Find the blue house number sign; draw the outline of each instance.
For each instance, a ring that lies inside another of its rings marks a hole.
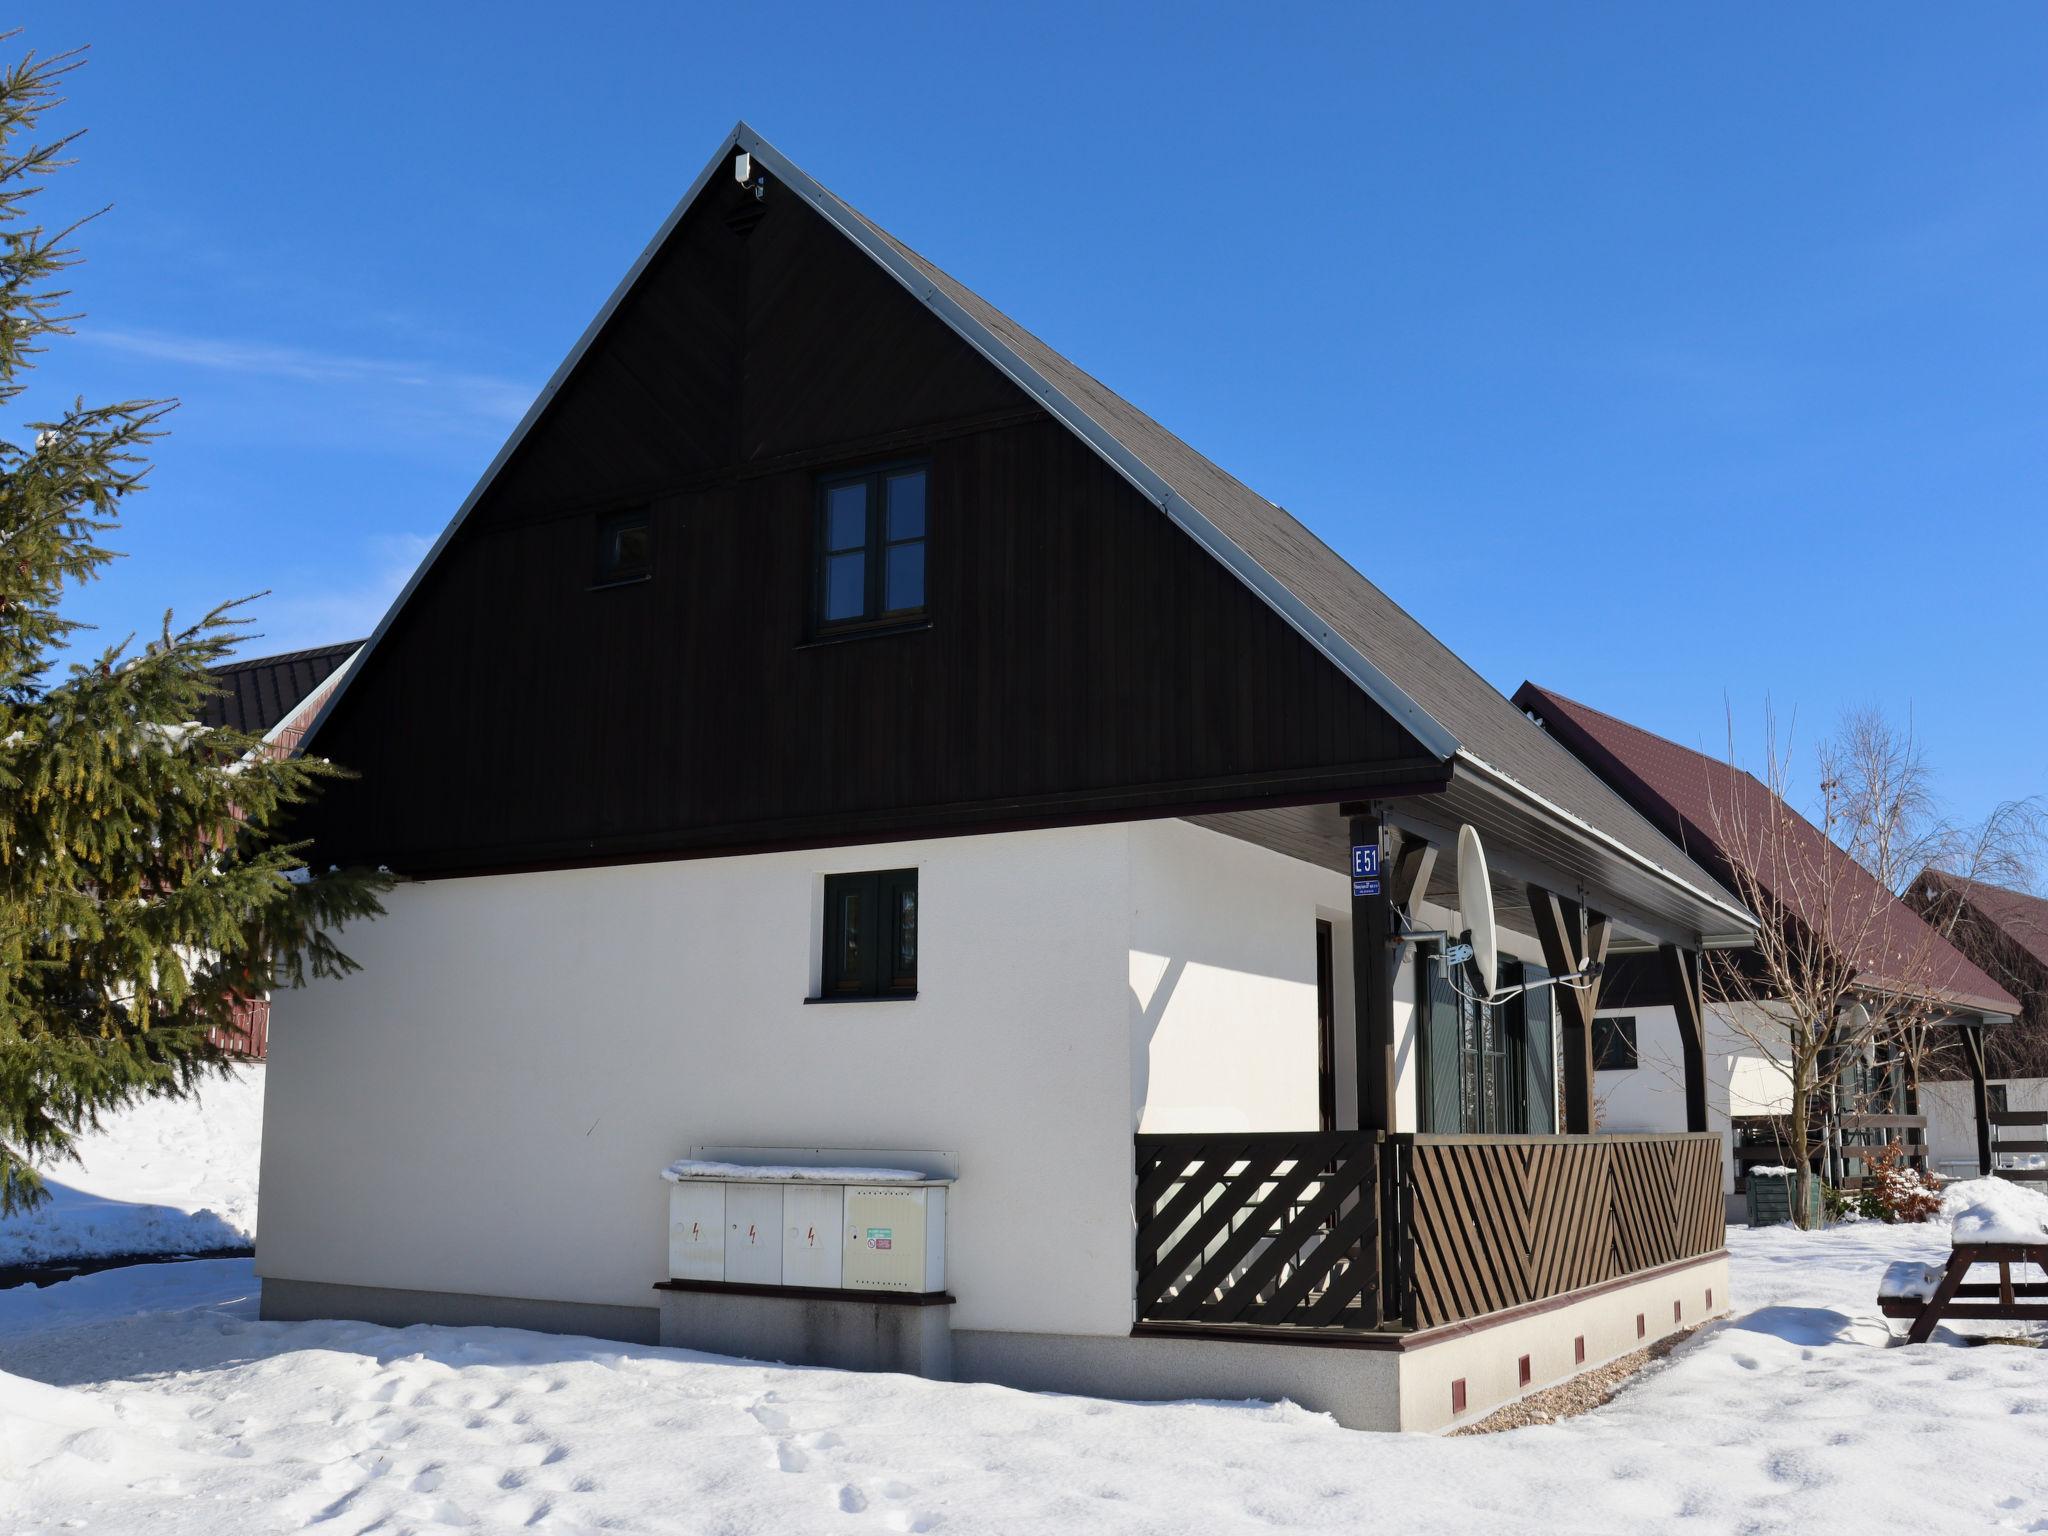
[[[1381,893],[1380,874],[1380,847],[1376,844],[1353,845],[1351,852],[1352,891],[1355,897],[1377,896]]]

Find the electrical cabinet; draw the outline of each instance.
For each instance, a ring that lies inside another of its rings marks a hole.
[[[669,1273],[672,1278],[702,1281],[724,1280],[724,1241],[726,1221],[726,1185],[701,1181],[683,1181],[670,1185]]]
[[[946,1190],[939,1186],[894,1184],[846,1187],[843,1283],[846,1288],[925,1293],[944,1289],[944,1218]]]
[[[724,1278],[729,1282],[763,1285],[783,1284],[782,1267],[784,1189],[780,1185],[735,1183],[727,1186]]]
[[[844,1215],[844,1186],[792,1184],[784,1187],[782,1255],[782,1284],[818,1288],[839,1288],[842,1282],[842,1245],[839,1232]]]
[[[924,1294],[943,1292],[947,1180],[846,1183],[789,1176],[798,1170],[785,1166],[759,1170],[769,1177],[747,1177],[753,1170],[734,1163],[704,1164],[708,1172],[679,1177],[670,1169],[669,1276],[674,1280],[824,1290],[881,1290]],[[849,1175],[867,1170],[835,1168],[829,1171]]]

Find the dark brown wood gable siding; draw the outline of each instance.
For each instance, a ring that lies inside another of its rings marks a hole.
[[[382,862],[413,874],[834,841],[1302,796],[1415,778],[1428,768],[1403,730],[1133,489],[801,205],[772,191],[765,218],[744,241],[714,217],[686,225],[367,663],[315,745],[362,776],[328,791],[310,820],[322,860]],[[815,485],[819,473],[907,453],[930,460],[929,628],[911,633],[807,644]],[[652,502],[655,574],[642,584],[590,591],[595,515],[639,497]]]

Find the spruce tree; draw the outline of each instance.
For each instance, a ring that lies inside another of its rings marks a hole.
[[[147,453],[172,401],[78,402],[51,419],[28,423],[22,443],[0,440],[0,1213],[33,1206],[46,1197],[38,1170],[71,1155],[75,1137],[110,1110],[147,1096],[185,1096],[231,1059],[209,1036],[233,1034],[239,1000],[354,967],[328,936],[342,922],[378,912],[379,875],[336,871],[314,876],[278,834],[284,815],[337,769],[321,761],[268,754],[254,737],[195,724],[214,688],[207,669],[225,659],[245,622],[233,601],[182,627],[166,616],[155,640],[88,650],[60,606],[66,590],[96,578],[115,555],[103,542],[144,480]],[[32,363],[52,338],[71,334],[61,274],[76,261],[72,228],[48,232],[32,220],[32,201],[77,135],[39,140],[39,125],[80,54],[0,66],[0,403],[21,402]]]

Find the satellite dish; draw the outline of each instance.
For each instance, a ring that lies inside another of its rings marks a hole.
[[[1471,968],[1475,986],[1482,996],[1490,998],[1496,989],[1498,973],[1498,944],[1488,869],[1479,833],[1468,823],[1459,829],[1457,864],[1459,910],[1466,926],[1465,941],[1473,951],[1467,963]]]

